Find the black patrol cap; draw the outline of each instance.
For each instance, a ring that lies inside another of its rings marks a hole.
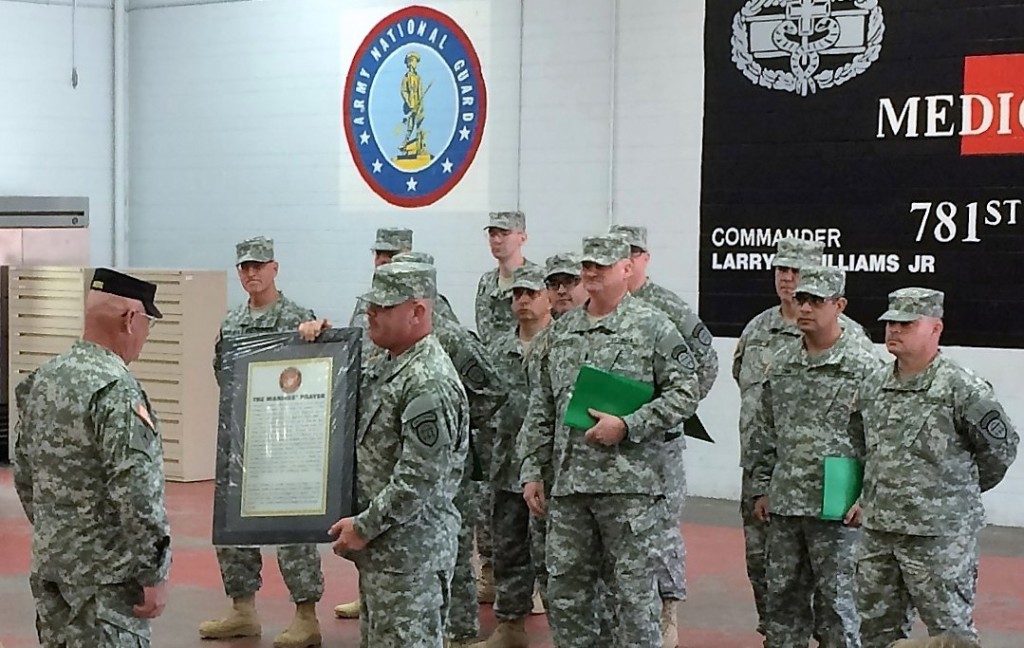
[[[157,285],[108,268],[97,268],[94,273],[90,289],[141,301],[147,314],[155,318],[162,318],[162,314],[156,306],[154,301]]]

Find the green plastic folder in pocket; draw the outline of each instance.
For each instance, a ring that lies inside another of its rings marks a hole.
[[[848,511],[857,501],[861,494],[863,477],[863,464],[859,459],[844,457],[824,457],[823,499],[821,519],[828,520],[842,520]]]
[[[624,376],[584,365],[580,368],[563,421],[568,426],[583,430],[591,428],[597,421],[587,413],[589,408],[619,416],[624,416],[632,413],[653,399],[654,393],[653,385]]]

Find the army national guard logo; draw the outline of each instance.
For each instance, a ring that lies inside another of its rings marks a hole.
[[[467,35],[449,16],[427,7],[411,6],[387,16],[370,31],[355,54],[346,79],[343,112],[345,134],[356,167],[371,189],[390,204],[405,207],[422,207],[438,201],[457,185],[472,163],[482,140],[486,114],[486,91],[478,57]]]
[[[738,68],[752,83],[766,88],[793,92],[803,96],[840,85],[865,72],[878,57],[881,50],[884,27],[882,10],[877,0],[749,0],[733,18],[732,45],[732,59]]]

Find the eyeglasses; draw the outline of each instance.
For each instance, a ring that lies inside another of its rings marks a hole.
[[[812,306],[819,306],[828,301],[835,301],[836,298],[824,298],[819,296],[806,293],[798,293],[794,295],[794,301],[799,305],[809,304]]]
[[[144,311],[130,310],[125,312],[126,316],[133,313],[137,315],[141,315],[147,319],[151,328],[156,325],[160,320],[154,316],[150,315]]]
[[[545,285],[550,290],[557,290],[562,287],[570,289],[578,284],[580,280],[580,278],[576,276],[566,275],[565,277],[559,278],[552,277],[545,280]]]

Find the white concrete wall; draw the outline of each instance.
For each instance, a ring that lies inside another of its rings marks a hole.
[[[437,0],[428,4],[454,17],[472,38],[483,63],[488,92],[488,126],[477,160],[459,188],[431,207],[409,210],[392,207],[368,190],[354,170],[343,139],[339,106],[344,77],[357,44],[376,21],[406,3],[391,1],[276,0],[159,8],[160,0],[135,0],[130,14],[131,258],[134,265],[230,267],[234,241],[260,232],[276,238],[282,265],[281,286],[292,296],[335,318],[345,319],[370,276],[369,244],[378,225],[409,225],[416,231],[415,246],[437,256],[441,286],[464,321],[471,324],[475,279],[492,265],[482,232],[488,210],[520,206],[527,214],[530,239],[525,251],[534,260],[577,245],[582,235],[604,230],[610,222],[646,224],[651,232],[653,278],[696,303],[703,62],[703,3],[673,0],[491,0]],[[691,492],[697,496],[738,497],[737,390],[729,375],[734,339],[714,343],[722,361],[719,380],[700,412],[717,444],[691,443],[686,457]],[[1020,385],[1021,351],[953,349],[949,353],[992,379],[1015,420],[1024,422],[1024,404],[1009,398]],[[1024,509],[1014,504],[1024,492],[1022,461],[999,488],[985,497],[993,523],[1024,525]],[[242,292],[232,284],[234,301]]]
[[[83,196],[90,198],[90,241],[92,262],[102,264],[111,262],[112,146],[112,13],[109,0],[81,0],[77,11],[76,54],[79,83],[77,89],[72,89],[71,3],[40,4],[0,0],[0,195]]]

